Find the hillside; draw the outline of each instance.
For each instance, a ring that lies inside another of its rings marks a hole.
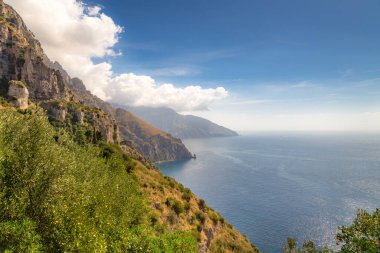
[[[0,0],[0,79],[0,252],[155,252],[159,253],[196,252],[259,252],[255,247],[216,212],[207,206],[205,202],[171,178],[163,176],[144,156],[144,151],[155,158],[176,159],[189,155],[180,140],[172,137],[123,110],[116,110],[87,91],[82,86],[82,92],[78,92],[81,82],[66,75],[57,63],[52,67],[40,45],[15,11]]]
[[[15,107],[1,99],[0,117],[0,204],[0,251],[19,252],[95,252],[247,252],[258,252],[254,247],[217,213],[191,192],[173,179],[163,176],[155,167],[143,160],[137,160],[117,146],[104,143],[79,145],[72,141],[69,133],[50,125],[44,113],[36,104],[29,103],[29,109],[17,111]]]
[[[234,131],[216,124],[206,119],[199,117],[191,115],[182,115],[177,113],[173,110],[169,108],[133,107],[127,107],[127,111],[128,110],[133,113],[147,122],[164,131],[169,133],[174,136],[181,139],[190,138],[197,138],[220,137],[237,136],[238,134]]]
[[[9,81],[14,80],[23,81],[28,89],[29,97],[39,102],[42,107],[48,112],[51,120],[70,128],[80,128],[89,121],[95,122],[95,129],[91,130],[95,134],[99,132],[100,137],[108,142],[117,143],[122,142],[135,148],[153,161],[188,159],[191,155],[181,141],[161,131],[153,136],[147,133],[143,136],[139,133],[140,126],[129,130],[127,135],[123,135],[126,131],[119,132],[119,127],[116,123],[116,112],[112,106],[91,94],[79,79],[70,77],[59,64],[51,62],[44,53],[39,42],[35,39],[33,35],[27,28],[19,15],[12,8],[1,3],[0,38],[0,48],[3,52],[0,56],[0,96],[6,96],[9,86]],[[134,117],[135,125],[143,124],[145,128],[146,123]],[[76,115],[88,121],[81,122],[73,120]],[[154,145],[145,145],[152,139],[156,140]],[[134,138],[130,139],[131,134]]]

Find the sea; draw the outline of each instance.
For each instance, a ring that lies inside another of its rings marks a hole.
[[[196,154],[196,159],[185,161],[172,162],[157,164],[164,174],[174,178],[185,186],[189,188],[210,206],[221,214],[235,227],[263,252],[281,252],[288,237],[294,237],[301,245],[307,240],[313,240],[317,246],[328,246],[334,249],[338,248],[334,236],[338,230],[338,226],[351,224],[358,209],[365,209],[372,212],[376,208],[380,208],[380,134],[334,133],[253,133],[235,137],[184,140],[185,144],[191,152]]]

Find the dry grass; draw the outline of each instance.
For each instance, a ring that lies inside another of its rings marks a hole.
[[[188,189],[171,178],[165,176],[156,169],[148,169],[142,164],[138,162],[134,172],[144,192],[150,201],[152,222],[159,228],[164,227],[170,230],[182,230],[191,231],[197,236],[201,253],[202,252],[259,252],[253,245],[232,226],[224,220],[222,216],[212,209],[208,207],[203,201],[199,199]]]

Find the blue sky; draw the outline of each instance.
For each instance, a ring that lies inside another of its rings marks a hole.
[[[222,82],[228,88],[250,85],[259,82],[295,82],[307,80],[325,80],[336,79],[359,80],[377,78],[380,73],[380,1],[337,0],[317,1],[301,0],[297,1],[209,0],[180,1],[176,0],[147,1],[141,0],[113,1],[87,1],[104,6],[104,12],[111,16],[116,23],[124,27],[125,31],[121,36],[121,42],[115,47],[123,51],[124,57],[117,58],[116,72],[132,71],[141,74],[150,74],[160,80],[187,84],[191,82],[218,83]],[[178,77],[160,75],[153,70],[170,68],[189,70],[178,73]]]
[[[343,0],[314,1],[308,0],[287,1],[219,0],[199,0],[189,1],[167,0],[160,1],[129,0],[125,1],[93,1],[89,3],[102,5],[106,13],[125,29],[117,48],[123,52],[123,56],[113,60],[116,72],[128,71],[140,74],[147,74],[162,82],[172,82],[178,85],[199,84],[205,87],[223,86],[230,92],[229,102],[222,102],[206,111],[198,114],[235,127],[239,126],[223,120],[226,114],[249,116],[251,112],[267,117],[272,114],[285,115],[374,113],[380,110],[380,2],[376,0],[371,1]],[[340,128],[331,125],[332,130]],[[251,122],[245,129],[249,131]]]
[[[97,10],[87,9],[79,4],[78,0],[4,0],[10,3],[20,12],[51,58],[60,62],[72,76],[79,76],[93,93],[111,102],[129,103],[135,105],[170,106],[178,111],[202,116],[237,130],[311,130],[380,131],[380,1],[376,0],[222,0],[82,0],[89,7],[100,6]],[[51,38],[62,38],[55,42]],[[51,11],[57,14],[52,18]],[[119,26],[124,29],[120,33]]]

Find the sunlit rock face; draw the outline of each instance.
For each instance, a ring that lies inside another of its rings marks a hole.
[[[10,102],[13,104],[18,108],[23,109],[27,109],[28,107],[29,92],[25,85],[22,82],[13,80],[9,82],[8,97]]]
[[[44,54],[40,43],[35,39],[33,34],[28,29],[19,15],[9,6],[0,1],[0,77],[2,93],[8,89],[9,81],[14,80],[22,81],[28,89],[30,98],[34,98],[39,100],[58,99],[70,100],[71,95],[68,86],[59,71],[53,69],[47,66],[44,62]]]

